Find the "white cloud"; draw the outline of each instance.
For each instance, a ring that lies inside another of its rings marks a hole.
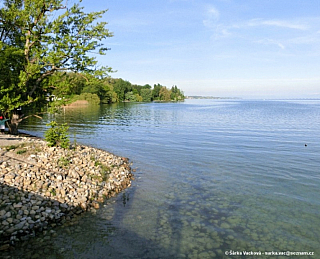
[[[215,8],[211,6],[208,11],[210,18],[212,18],[216,20],[218,20],[220,16],[220,15],[219,11]]]
[[[239,22],[229,23],[229,24],[221,22],[219,18],[220,14],[215,8],[207,10],[207,15],[212,14],[209,18],[203,21],[204,26],[211,30],[213,34],[212,38],[216,40],[225,37],[241,37],[245,38],[252,37],[253,40],[257,41],[257,37],[262,34],[268,32],[268,34],[275,38],[275,40],[270,40],[268,44],[277,44],[281,49],[285,49],[285,44],[278,42],[281,39],[289,44],[290,38],[302,41],[311,43],[316,42],[314,33],[319,35],[320,31],[316,25],[320,23],[320,20],[316,18],[306,18],[281,20],[277,19],[265,19],[257,18]],[[258,33],[250,30],[254,29],[261,29]],[[276,30],[272,31],[273,28],[278,28],[283,30]],[[282,34],[284,36],[286,32],[286,39],[282,38]],[[261,40],[261,43],[266,40]]]
[[[300,30],[306,30],[309,28],[306,25],[295,21],[277,20],[267,20],[257,19],[253,19],[248,22],[248,26],[273,26],[286,28]]]
[[[203,23],[205,27],[211,28],[215,28],[220,17],[220,13],[219,12],[216,8],[212,6],[208,6],[206,12],[206,19],[203,20]]]
[[[285,46],[284,45],[280,43],[276,43],[280,48],[285,49]]]
[[[262,39],[264,40],[259,40],[255,42],[266,45],[277,45],[279,48],[284,49],[285,49],[285,46],[281,43],[275,40],[271,39]]]

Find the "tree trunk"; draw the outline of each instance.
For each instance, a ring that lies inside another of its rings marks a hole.
[[[12,116],[11,120],[9,124],[9,133],[15,135],[19,134],[18,133],[18,127],[20,120],[21,122],[20,117],[20,115],[15,113]]]

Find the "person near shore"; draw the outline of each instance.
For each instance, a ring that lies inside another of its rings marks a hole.
[[[6,121],[10,120],[9,119],[5,119],[3,115],[0,115],[0,126],[1,134],[4,134],[5,129],[5,125]]]

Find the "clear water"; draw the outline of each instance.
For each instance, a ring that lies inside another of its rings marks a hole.
[[[71,135],[76,137],[76,141],[112,152],[118,155],[129,157],[136,169],[133,185],[123,193],[110,200],[95,214],[86,214],[73,226],[57,228],[57,236],[45,241],[41,237],[23,246],[24,255],[38,253],[40,257],[52,258],[227,258],[224,251],[301,251],[314,252],[316,257],[320,256],[320,141],[320,101],[187,100],[183,103],[122,104],[84,108],[68,109],[56,118],[59,122],[69,122]],[[52,118],[47,117],[42,121],[28,121],[22,126],[28,132],[42,136],[47,122]],[[246,258],[243,256],[232,256],[232,258]],[[47,249],[39,254],[43,247]]]

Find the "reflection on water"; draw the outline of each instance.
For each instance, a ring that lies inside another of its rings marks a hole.
[[[71,131],[79,142],[108,150],[119,155],[129,157],[137,169],[136,179],[126,192],[110,200],[95,214],[84,215],[72,226],[58,228],[56,234],[48,240],[43,237],[35,241],[38,247],[49,246],[51,252],[40,255],[49,258],[228,258],[224,251],[310,251],[319,254],[320,204],[319,199],[319,151],[320,101],[295,101],[188,100],[184,103],[151,104],[119,104],[66,110],[55,118],[60,122],[69,122]],[[30,121],[23,127],[34,134],[42,135],[47,121],[53,118],[47,117],[42,122]],[[25,246],[35,247],[31,242]]]

